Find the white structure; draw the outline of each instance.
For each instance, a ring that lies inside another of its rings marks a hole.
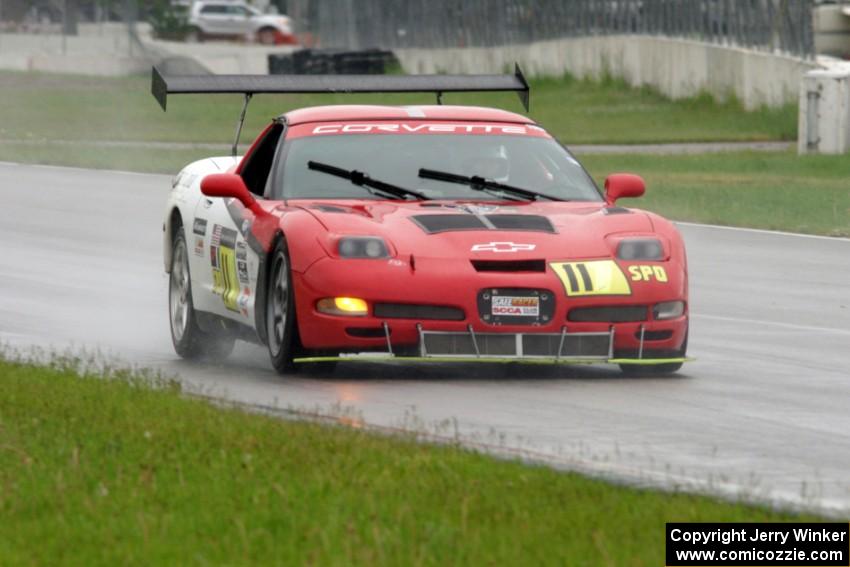
[[[810,71],[803,76],[799,100],[798,153],[844,154],[850,151],[850,69],[846,68]]]
[[[748,110],[756,109],[763,105],[775,107],[796,101],[801,74],[818,66],[814,62],[779,54],[674,38],[636,35],[612,35],[561,39],[495,47],[453,48],[428,49],[412,48],[394,50],[404,70],[412,74],[442,72],[463,74],[476,73],[498,73],[513,69],[514,62],[518,62],[528,77],[551,76],[558,77],[568,72],[577,77],[597,77],[607,74],[622,78],[632,86],[651,86],[672,99],[684,98],[707,92],[721,99],[734,94]]]
[[[818,54],[824,54],[839,57],[845,57],[850,56],[850,3],[845,1],[840,4],[823,4],[815,7],[813,11],[813,24],[815,49]]]

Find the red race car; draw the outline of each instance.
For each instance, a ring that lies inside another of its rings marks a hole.
[[[618,206],[618,199],[643,195],[644,180],[633,174],[610,174],[601,192],[576,158],[543,128],[524,116],[494,108],[439,106],[325,106],[295,110],[273,120],[241,159],[234,156],[209,158],[188,165],[174,179],[164,221],[164,269],[170,274],[169,305],[172,338],[177,353],[186,358],[227,356],[237,338],[267,344],[273,367],[285,374],[304,364],[391,358],[408,360],[619,364],[624,371],[667,373],[677,371],[685,360],[688,332],[688,291],[686,254],[680,234],[670,222],[650,212]],[[481,91],[516,90],[527,107],[529,88],[518,67],[515,75],[444,76],[163,76],[154,68],[153,93],[165,110],[168,93],[242,93],[245,97],[240,128],[250,97],[258,93],[321,92],[436,92]]]

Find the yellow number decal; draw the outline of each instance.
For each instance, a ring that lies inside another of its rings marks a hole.
[[[616,263],[611,260],[601,260],[597,261],[551,263],[550,266],[563,283],[567,295],[571,297],[584,296],[617,295],[631,295],[631,288],[625,275]]]
[[[237,301],[240,291],[240,285],[238,277],[235,248],[238,234],[233,230],[215,224],[212,235],[210,250],[213,280],[213,292],[221,296],[226,309],[239,312]]]

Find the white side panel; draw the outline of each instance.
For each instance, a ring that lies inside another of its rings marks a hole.
[[[799,116],[798,153],[844,154],[850,151],[850,70],[818,70],[807,73],[803,77],[800,96]]]
[[[254,327],[254,309],[259,258],[244,239],[250,224],[240,222],[238,227],[228,206],[229,199],[209,198],[200,192],[200,183],[205,174],[227,172],[240,158],[223,157],[206,159],[189,165],[175,177],[175,185],[169,197],[167,215],[176,205],[181,213],[189,253],[193,303],[196,310],[213,313]],[[165,236],[166,266],[169,262],[171,236],[167,230]]]

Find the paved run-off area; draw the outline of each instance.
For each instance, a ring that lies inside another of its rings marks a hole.
[[[672,483],[769,499],[783,499],[835,510],[850,511],[850,315],[850,241],[688,225],[681,227],[689,249],[692,291],[691,355],[698,358],[676,378],[623,378],[616,369],[438,365],[407,367],[396,365],[341,365],[332,376],[279,377],[270,369],[264,349],[243,344],[224,366],[199,366],[180,361],[172,351],[167,322],[166,279],[161,262],[161,217],[170,177],[6,164],[0,168],[3,202],[0,212],[0,237],[4,250],[0,266],[0,340],[14,347],[43,346],[84,348],[179,376],[194,389],[247,403],[332,412],[334,407],[350,408],[370,425],[441,427],[444,433],[504,451],[519,449],[554,464],[656,483]]]

